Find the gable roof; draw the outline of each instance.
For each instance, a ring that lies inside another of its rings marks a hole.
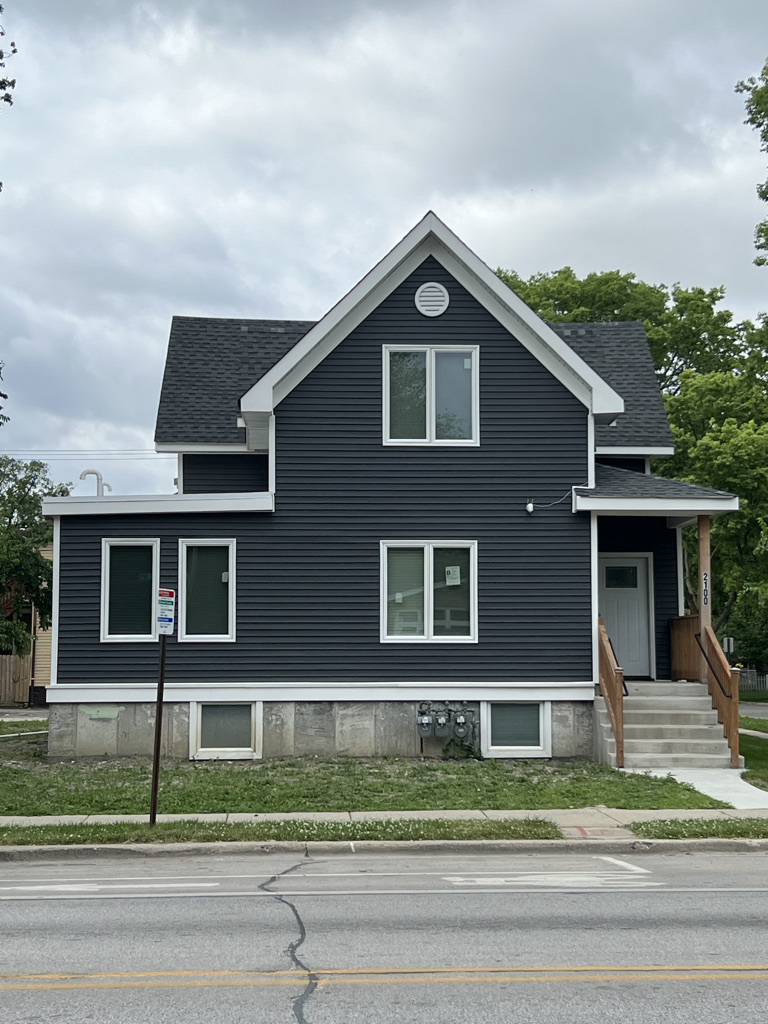
[[[539,362],[600,420],[609,421],[624,410],[622,398],[535,313],[433,213],[429,213],[284,356],[241,397],[240,408],[246,427],[267,415],[388,295],[412,273],[428,256],[434,256],[456,280],[530,351]]]
[[[182,317],[173,317],[154,440],[160,445],[244,445],[245,430],[237,425],[241,394],[276,364],[316,323],[312,321],[284,321]],[[597,447],[623,446],[641,449],[672,446],[672,438],[642,324],[630,322],[577,324],[561,323],[551,325],[554,331],[622,396],[626,408],[614,426],[596,424]]]
[[[673,439],[659,387],[646,334],[642,322],[564,323],[551,324],[552,329],[572,348],[609,384],[621,395],[625,403],[625,412],[610,424],[596,423],[595,441],[598,454],[602,449],[621,448],[627,455],[633,450],[668,448],[668,452],[648,452],[648,454],[672,454]]]

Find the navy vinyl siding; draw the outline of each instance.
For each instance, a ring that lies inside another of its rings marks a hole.
[[[260,492],[268,490],[268,456],[264,454],[197,453],[182,455],[183,489],[187,494],[208,493]]]
[[[678,591],[676,533],[674,529],[667,528],[665,518],[635,517],[606,517],[598,519],[598,550],[602,555],[613,552],[630,553],[653,552],[656,671],[658,679],[671,679],[670,619],[678,615]]]
[[[156,673],[157,647],[153,644],[99,644],[98,609],[100,537],[161,537],[162,585],[175,585],[178,537],[234,537],[237,541],[237,644],[168,644],[168,679],[181,682],[426,681],[485,682],[583,680],[592,678],[589,515],[571,513],[571,487],[587,481],[587,410],[560,383],[431,257],[398,288],[281,403],[276,412],[276,509],[274,513],[71,518],[62,522],[61,611],[59,682],[151,681]],[[382,644],[379,637],[380,543],[381,539],[477,540],[479,643]],[[480,447],[384,447],[382,443],[382,345],[394,343],[480,345]],[[443,283],[451,294],[448,312],[432,320],[417,313],[413,299],[417,286],[432,279]],[[531,515],[524,510],[528,500],[539,506]]]

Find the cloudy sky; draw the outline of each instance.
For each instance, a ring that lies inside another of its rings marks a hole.
[[[514,268],[525,275],[570,264],[580,273],[617,268],[653,282],[727,286],[727,306],[742,318],[768,310],[768,270],[753,267],[753,225],[767,212],[754,193],[767,167],[733,84],[760,69],[768,55],[767,0],[212,0],[5,0],[4,26],[20,50],[7,69],[17,80],[14,106],[0,113],[0,353],[11,421],[0,429],[0,450],[45,453],[57,480],[76,480],[84,467],[98,467],[117,492],[171,491],[174,462],[149,453],[170,320],[173,314],[314,319],[323,314],[431,207],[490,265]],[[67,454],[73,450],[123,452],[119,457]],[[92,479],[75,492],[94,492]]]

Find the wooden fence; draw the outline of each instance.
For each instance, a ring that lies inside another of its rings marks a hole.
[[[0,704],[26,704],[29,699],[29,691],[32,675],[32,655],[21,657],[15,655],[0,655]]]

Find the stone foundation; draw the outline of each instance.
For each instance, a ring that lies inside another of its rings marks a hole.
[[[480,747],[479,702],[467,702],[465,709],[477,723],[474,733],[459,741],[451,736],[420,738],[416,725],[420,702],[370,701],[265,701],[263,707],[263,757],[315,756],[388,757],[455,756],[463,749]],[[109,704],[54,704],[50,706],[49,757],[57,758],[152,756],[154,740],[155,704],[129,702]],[[591,758],[593,749],[593,720],[591,702],[556,701],[552,702],[552,756],[558,758]],[[189,757],[189,704],[168,702],[163,711],[162,756],[184,759]],[[450,701],[451,707],[459,707],[460,701]]]

